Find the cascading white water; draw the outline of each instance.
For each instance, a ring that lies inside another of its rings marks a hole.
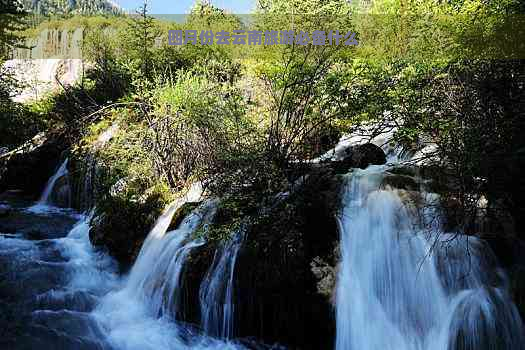
[[[241,229],[233,235],[229,241],[224,244],[215,254],[214,260],[205,277],[201,284],[199,292],[199,296],[202,320],[201,325],[204,331],[208,335],[229,339],[233,338],[234,332],[234,275],[237,256],[243,242],[245,231]]]
[[[185,222],[185,230],[182,235],[170,235],[165,241],[164,239],[174,214],[181,206],[188,202],[195,202],[199,201],[202,195],[202,186],[198,183],[192,186],[186,195],[176,200],[170,204],[163,214],[157,221],[145,240],[136,261],[131,270],[129,284],[137,286],[142,285],[141,281],[149,275],[151,275],[151,268],[157,261],[160,254],[167,249],[168,243],[174,240],[178,241],[182,237],[198,225],[198,216],[194,216],[191,220]],[[173,244],[174,248],[178,248],[178,244]]]
[[[89,223],[93,215],[94,210],[87,215],[81,215],[79,220],[66,237],[57,239],[62,254],[69,259],[68,262],[74,271],[69,282],[69,289],[74,291],[81,290],[97,291],[99,293],[108,291],[116,286],[117,274],[116,263],[108,256],[95,250],[90,241],[89,236],[90,227]]]
[[[169,317],[174,317],[178,308],[181,276],[186,258],[192,249],[204,243],[200,240],[194,241],[188,239],[201,222],[204,214],[195,212],[185,219],[181,224],[179,228],[166,234],[162,239],[161,245],[156,246],[151,242],[145,243],[144,248],[138,258],[130,274],[126,288],[132,293],[136,293],[140,299],[149,304],[150,308],[155,315]]]
[[[180,275],[186,254],[191,247],[183,243],[200,219],[196,214],[186,219],[179,229],[172,232],[166,233],[167,226],[171,221],[173,205],[158,221],[148,238],[164,241],[144,243],[141,253],[123,287],[106,295],[95,311],[95,316],[98,321],[107,332],[106,336],[111,344],[116,348],[123,349],[186,349],[182,335],[183,330],[173,323],[169,313],[176,305],[174,298],[177,294]],[[163,239],[164,234],[168,235]]]
[[[523,325],[518,312],[508,295],[504,274],[497,269],[489,249],[478,238],[442,233],[439,224],[434,224],[431,231],[427,230],[431,217],[439,214],[427,209],[428,216],[417,217],[398,191],[389,188],[381,189],[381,179],[388,166],[369,166],[366,170],[355,169],[345,189],[340,221],[341,241],[341,263],[338,277],[336,315],[337,323],[336,350],[515,350],[524,348]]]
[[[179,301],[180,284],[185,260],[191,250],[205,242],[201,240],[192,240],[191,235],[200,223],[206,222],[214,214],[216,203],[210,200],[186,217],[177,229],[167,232],[173,216],[177,209],[186,202],[194,202],[200,199],[202,191],[200,185],[194,185],[187,195],[172,203],[158,220],[146,239],[126,281],[121,288],[107,294],[100,303],[94,313],[98,323],[105,332],[105,336],[113,347],[121,349],[151,350],[166,349],[241,349],[238,345],[228,344],[194,334],[184,326],[176,322],[175,318]]]
[[[67,157],[57,170],[48,181],[45,187],[37,204],[42,205],[48,205],[52,204],[50,197],[55,187],[56,182],[61,178],[68,175],[68,171],[67,167],[68,163],[68,159]]]

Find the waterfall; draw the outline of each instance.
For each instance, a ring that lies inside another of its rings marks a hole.
[[[51,197],[53,193],[56,183],[60,178],[68,176],[68,171],[67,167],[68,161],[67,157],[60,166],[55,173],[48,181],[43,192],[42,193],[40,198],[37,204],[40,205],[49,205],[54,204]]]
[[[50,93],[58,91],[63,86],[70,86],[80,79],[83,72],[82,47],[84,28],[78,28],[74,30],[62,29],[43,29],[36,37],[25,39],[25,47],[15,49],[11,58],[4,63],[4,67],[12,72],[14,76],[21,83],[22,88],[14,93],[13,100],[20,102],[26,102],[39,99]]]
[[[56,28],[52,29],[42,29],[37,36],[26,38],[24,47],[17,48],[13,50],[11,58],[24,60],[27,59],[48,59],[52,58],[71,59],[78,59],[82,58],[82,48],[84,33],[84,28],[80,27],[73,30]]]
[[[234,332],[234,275],[237,256],[243,241],[245,232],[243,228],[234,234],[232,238],[216,251],[214,260],[205,277],[200,287],[199,296],[202,320],[201,325],[204,331],[208,335],[229,339],[233,338]]]
[[[15,92],[12,97],[13,101],[24,103],[40,99],[45,96],[60,90],[61,86],[71,86],[83,75],[83,59],[43,58],[41,59],[12,59],[5,62],[4,67],[12,72],[15,78],[22,84],[22,88]]]
[[[366,170],[355,169],[345,187],[340,222],[341,244],[341,263],[339,271],[336,300],[336,350],[343,350],[469,350],[524,349],[523,325],[517,310],[509,296],[504,273],[498,269],[490,249],[479,239],[459,234],[442,232],[439,223],[429,224],[438,214],[427,200],[424,205],[427,209],[422,218],[414,214],[413,206],[402,199],[401,192],[389,188],[381,189],[381,180],[388,166],[369,166]]]
[[[89,224],[94,214],[94,209],[90,213],[81,215],[79,220],[66,237],[59,239],[60,246],[63,256],[68,258],[71,268],[74,272],[69,283],[68,289],[73,291],[80,290],[84,291],[89,290],[98,292],[107,291],[115,287],[117,275],[116,272],[116,264],[107,254],[98,253],[91,243],[89,237],[90,228]]]
[[[205,243],[201,240],[191,241],[190,236],[202,221],[203,213],[193,212],[181,224],[179,228],[159,237],[159,233],[166,231],[158,227],[150,233],[152,239],[144,243],[143,248],[130,274],[126,288],[134,293],[138,293],[139,298],[148,303],[153,313],[159,316],[175,317],[179,302],[179,297],[181,276],[186,258],[192,249]],[[160,220],[159,225],[164,224]]]
[[[121,289],[108,293],[98,306],[94,314],[110,342],[116,348],[150,350],[165,349],[237,349],[243,347],[232,344],[227,344],[199,336],[183,325],[177,323],[176,316],[178,310],[181,282],[185,261],[192,249],[206,242],[200,239],[193,239],[192,234],[199,226],[209,221],[215,212],[216,201],[207,201],[185,218],[178,228],[172,231],[167,231],[174,214],[186,201],[194,202],[200,199],[202,191],[199,185],[195,185],[185,196],[171,204],[157,221],[144,242],[138,257]]]
[[[93,247],[89,239],[90,223],[94,210],[89,213],[80,214],[70,210],[51,211],[44,216],[20,211],[24,218],[31,218],[14,234],[0,234],[0,264],[2,276],[0,292],[4,293],[12,289],[7,303],[1,299],[3,316],[0,321],[7,339],[3,339],[1,348],[12,349],[108,349],[141,350],[246,350],[242,344],[222,341],[201,335],[196,328],[174,319],[185,261],[189,251],[204,241],[191,237],[199,223],[206,224],[215,211],[216,201],[207,201],[185,218],[176,230],[169,229],[173,214],[187,201],[200,201],[201,187],[195,184],[190,192],[170,205],[153,227],[132,270],[127,276],[118,274],[116,262],[103,251]],[[46,239],[25,239],[24,234],[33,231],[35,222],[41,227],[48,226],[52,236],[42,236]],[[71,229],[56,235],[53,230],[57,225],[66,223]],[[10,327],[14,322],[17,327],[11,332]],[[19,209],[7,207],[14,211]]]

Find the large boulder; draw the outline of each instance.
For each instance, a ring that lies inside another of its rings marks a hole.
[[[335,321],[332,300],[337,260],[338,231],[336,217],[339,207],[342,178],[328,171],[320,171],[309,174],[297,188],[276,199],[272,206],[254,215],[245,234],[245,240],[238,254],[235,270],[235,338],[254,337],[268,344],[280,343],[290,348],[313,349],[332,348],[335,335]],[[212,264],[216,249],[223,243],[215,240],[192,251],[185,266],[184,285],[181,319],[187,322],[199,324],[200,319],[198,291],[206,272]],[[219,207],[215,221],[227,222],[225,213]],[[323,265],[321,274],[318,267],[320,261]]]
[[[386,156],[384,152],[380,147],[370,143],[366,143],[361,145],[352,146],[344,150],[344,152],[338,156],[338,159],[333,160],[331,163],[338,173],[342,173],[346,172],[351,168],[359,168],[363,169],[370,165],[381,165],[386,163]]]
[[[416,191],[420,189],[420,185],[417,178],[411,176],[388,173],[386,173],[382,181],[382,186],[385,187],[389,186],[389,187],[397,189],[401,189],[411,191]]]

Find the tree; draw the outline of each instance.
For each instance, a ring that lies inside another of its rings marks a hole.
[[[342,40],[339,44],[321,45],[301,45],[294,41],[293,45],[277,45],[268,60],[269,64],[261,70],[261,77],[265,82],[269,92],[271,102],[267,144],[267,155],[278,168],[287,169],[292,163],[313,157],[320,151],[319,147],[311,147],[311,143],[320,143],[318,139],[330,135],[335,136],[331,129],[332,121],[339,115],[338,96],[336,87],[337,83],[335,67],[342,62],[343,53],[347,49]],[[330,30],[337,30],[345,35],[350,29],[348,20],[351,10],[347,2],[335,0],[329,1],[314,0],[303,2],[289,2],[273,0],[260,3],[258,29],[264,31],[293,30],[296,37],[302,32],[310,35],[315,31],[324,30],[325,35],[329,36]]]
[[[143,4],[139,9],[136,14],[128,23],[128,30],[126,34],[126,42],[128,43],[127,52],[130,56],[132,65],[135,72],[134,83],[138,89],[139,93],[143,94],[150,89],[154,79],[155,67],[154,60],[156,40],[160,35],[160,31],[153,18],[148,15],[148,7],[147,0],[144,0]]]
[[[23,27],[25,14],[18,1],[2,1],[0,4],[0,133],[2,137],[0,146],[10,146],[18,141],[25,136],[29,129],[21,118],[20,106],[12,101],[10,97],[17,88],[18,84],[11,71],[4,66],[4,62],[9,58],[13,50],[23,46],[23,42],[16,32]]]
[[[14,49],[23,45],[22,40],[16,32],[24,26],[24,18],[25,13],[22,9],[22,6],[20,2],[16,0],[0,1],[0,62],[8,58],[11,53]]]

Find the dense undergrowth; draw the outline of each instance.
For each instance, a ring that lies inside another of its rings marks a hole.
[[[210,5],[197,4],[184,23],[171,23],[148,17],[146,8],[132,19],[121,17],[77,17],[50,20],[24,32],[28,37],[43,29],[65,29],[84,28],[84,54],[90,65],[89,71],[78,84],[30,105],[17,105],[3,95],[0,114],[1,146],[13,147],[40,131],[56,128],[74,129],[72,156],[79,163],[86,162],[89,154],[96,154],[99,210],[111,209],[111,218],[117,221],[151,207],[147,198],[158,198],[157,209],[193,181],[201,181],[210,195],[225,197],[235,220],[225,220],[224,227],[209,231],[218,237],[226,237],[242,216],[256,212],[271,203],[275,195],[284,191],[304,172],[305,161],[316,157],[332,147],[341,135],[355,130],[365,123],[374,123],[379,132],[396,127],[396,140],[411,148],[435,142],[439,168],[458,185],[445,188],[443,194],[459,202],[466,215],[482,196],[497,204],[486,209],[512,208],[515,217],[523,217],[520,200],[514,193],[524,183],[500,181],[504,173],[518,174],[516,168],[504,170],[515,159],[522,159],[523,141],[518,135],[523,126],[523,92],[524,66],[522,60],[499,60],[485,52],[491,60],[481,59],[477,48],[467,45],[469,36],[480,29],[481,18],[492,25],[483,27],[485,38],[496,38],[507,25],[505,15],[522,12],[518,1],[490,2],[470,0],[441,3],[430,1],[380,1],[361,7],[337,0],[289,2],[261,1],[253,25],[262,30],[288,27],[290,18],[282,15],[293,8],[302,14],[293,18],[296,28],[313,29],[320,25],[355,29],[364,45],[356,47],[279,45],[269,48],[238,47],[233,49],[198,45],[168,46],[165,39],[167,29],[215,29],[229,30],[247,25],[238,18]],[[117,133],[101,147],[94,147],[100,134],[114,124],[119,124]],[[87,168],[79,165],[77,175],[81,180]],[[469,230],[468,214],[463,222],[457,224]],[[429,33],[442,39],[429,44]],[[137,209],[137,203],[148,203],[145,209]],[[444,16],[446,20],[436,22],[434,15]],[[362,12],[366,16],[348,16]]]

